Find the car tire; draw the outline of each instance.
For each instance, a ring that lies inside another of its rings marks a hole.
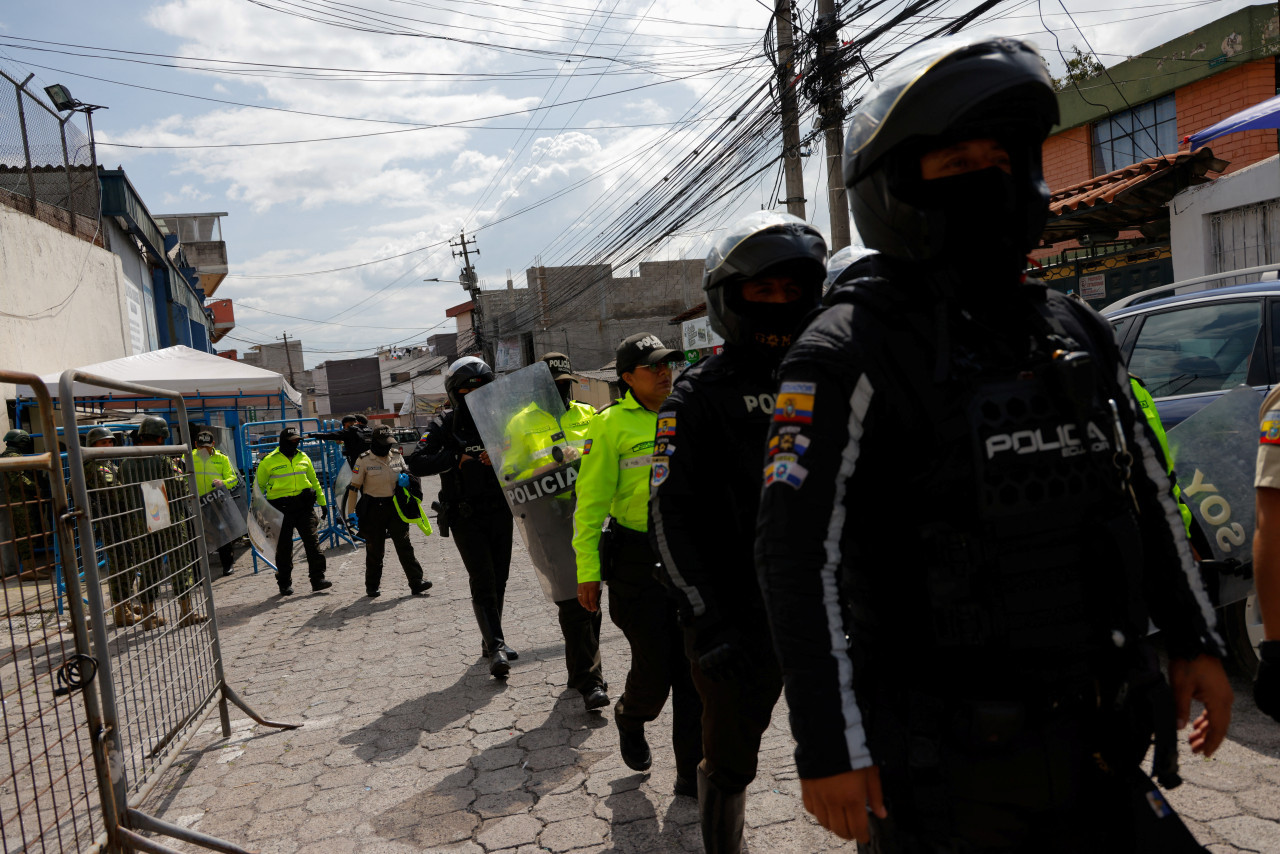
[[[1263,627],[1255,593],[1251,593],[1247,598],[1224,606],[1219,613],[1221,618],[1220,627],[1227,650],[1226,664],[1235,672],[1250,679],[1255,675],[1258,665],[1257,645],[1263,638]]]

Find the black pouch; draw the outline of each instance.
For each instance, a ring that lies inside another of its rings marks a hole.
[[[433,501],[429,507],[437,513],[436,522],[436,529],[440,536],[446,538],[450,536],[450,529],[452,522],[451,508],[449,504],[438,501]]]

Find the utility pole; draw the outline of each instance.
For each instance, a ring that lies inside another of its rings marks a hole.
[[[294,373],[291,357],[288,344],[288,336],[287,332],[284,332],[282,337],[277,337],[277,340],[283,340],[289,375],[289,381],[291,386],[295,386]]]
[[[835,0],[817,0],[817,33],[818,39],[817,66],[821,75],[821,100],[819,106],[822,125],[824,129],[827,164],[827,179],[832,253],[850,245],[850,213],[843,178],[843,127],[844,115],[842,93],[842,80],[837,65],[839,23],[835,7]]]
[[[790,0],[776,0],[775,10],[778,56],[778,81],[783,137],[783,162],[786,195],[785,202],[789,213],[802,219],[806,219],[802,164],[800,152],[799,114],[794,83],[797,76],[794,64],[794,44]]]
[[[453,258],[461,257],[465,263],[459,274],[460,285],[466,290],[474,305],[473,314],[473,324],[475,348],[484,358],[483,327],[483,313],[477,276],[470,260],[470,251],[474,250],[476,256],[480,254],[474,237],[468,240],[463,230],[456,242],[450,241]]]

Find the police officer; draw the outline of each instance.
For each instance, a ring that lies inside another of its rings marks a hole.
[[[33,536],[31,521],[33,515],[39,519],[39,493],[35,478],[25,472],[15,471],[4,474],[5,492],[5,501],[12,520],[14,538],[18,557],[24,565],[21,576],[34,577],[36,573],[31,543]],[[8,458],[34,454],[34,440],[25,430],[14,429],[7,432],[4,437],[5,449],[0,458]]]
[[[1040,147],[1059,113],[1047,68],[1032,44],[1012,39],[954,37],[930,40],[881,73],[849,125],[844,166],[853,218],[866,244],[879,252],[872,274],[844,284],[784,357],[769,442],[792,447],[767,461],[756,548],[757,566],[784,676],[804,805],[822,824],[847,839],[871,837],[878,851],[1201,852],[1139,764],[1155,734],[1155,767],[1164,786],[1177,784],[1174,724],[1185,725],[1192,695],[1207,706],[1191,732],[1191,750],[1209,756],[1222,741],[1231,713],[1231,690],[1220,664],[1222,646],[1167,481],[1133,397],[1109,326],[1087,307],[1022,276],[1027,253],[1042,233],[1049,198],[1040,167]],[[1162,629],[1170,660],[1171,695],[1145,642],[1149,616]]]
[[[503,480],[508,482],[527,478],[579,458],[587,447],[590,425],[596,413],[594,408],[571,397],[576,380],[568,355],[551,351],[538,359],[548,365],[564,405],[564,411],[556,414],[546,412],[535,403],[518,413],[507,428],[509,446],[503,457]],[[609,705],[599,649],[601,618],[600,610],[588,611],[576,597],[555,602],[564,641],[568,686],[582,694],[588,712]],[[571,519],[575,505],[575,491],[570,492],[555,497],[557,511]],[[559,462],[552,457],[558,448],[562,456]],[[564,568],[576,573],[576,566]]]
[[[293,535],[295,528],[302,540],[308,563],[309,579],[313,593],[332,587],[332,582],[325,579],[326,560],[320,549],[317,536],[318,522],[312,510],[318,504],[323,513],[328,513],[326,499],[309,456],[300,451],[301,436],[296,427],[285,427],[280,431],[278,447],[260,461],[255,477],[257,484],[270,504],[284,514],[276,554],[277,583],[281,597],[292,595]]]
[[[149,630],[165,625],[166,621],[155,609],[167,567],[181,614],[178,626],[192,626],[203,622],[208,618],[194,609],[190,591],[195,582],[199,561],[194,542],[194,528],[183,523],[189,518],[187,499],[190,495],[184,466],[179,457],[158,453],[152,456],[126,458],[120,468],[121,480],[126,484],[137,485],[159,481],[163,485],[171,524],[153,532],[147,525],[145,501],[141,487],[130,491],[133,504],[131,523],[136,559],[141,563],[139,600],[142,611],[141,628]],[[135,445],[145,447],[161,447],[170,435],[166,420],[157,416],[146,416],[134,434]]]
[[[803,318],[819,305],[825,275],[826,245],[818,230],[790,214],[759,211],[738,221],[708,255],[703,280],[711,326],[725,341],[724,350],[683,372],[661,409],[651,478],[650,529],[664,577],[678,604],[694,681],[702,701],[702,761],[698,768],[698,794],[704,849],[711,854],[737,854],[742,848],[746,788],[755,777],[760,740],[783,686],[756,577],[752,552],[761,483],[760,461],[773,411],[773,373]],[[769,452],[784,453],[776,443]]]
[[[96,536],[100,542],[106,565],[100,569],[99,576],[106,575],[111,598],[114,623],[118,629],[136,624],[137,618],[129,601],[132,595],[133,579],[136,572],[122,511],[124,507],[119,467],[112,459],[87,460],[84,465],[86,483]],[[86,445],[91,448],[111,447],[116,444],[109,428],[99,426],[91,429],[86,436]]]
[[[217,487],[222,486],[229,490],[234,489],[239,481],[229,457],[214,447],[214,436],[212,432],[205,430],[198,433],[196,439],[197,448],[192,456],[198,493],[201,498]],[[217,549],[223,577],[233,574],[234,555],[232,543],[226,543]]]
[[[671,387],[671,362],[680,355],[652,334],[638,333],[623,340],[616,351],[616,369],[625,395],[599,411],[590,428],[591,450],[583,458],[578,482],[573,542],[577,564],[579,602],[590,611],[599,611],[601,578],[609,582],[610,617],[627,638],[633,656],[623,695],[613,707],[623,761],[631,769],[644,772],[652,765],[651,751],[644,733],[645,724],[656,719],[670,693],[673,705],[673,742],[677,773],[675,794],[697,797],[697,766],[702,758],[700,720],[702,709],[685,654],[675,604],[657,577],[657,559],[648,536],[648,496],[655,432],[661,437],[665,422],[657,414]],[[609,520],[604,546],[600,533],[608,516]]]
[[[406,462],[413,475],[440,475],[438,526],[443,536],[450,530],[468,573],[473,608],[482,638],[482,654],[490,660],[490,674],[497,678],[505,677],[518,654],[506,644],[502,624],[502,613],[511,560],[513,520],[497,477],[466,402],[466,394],[494,380],[493,370],[482,360],[471,355],[454,361],[445,373],[445,389],[453,409],[424,436]]]
[[[363,452],[353,468],[350,489],[347,500],[347,513],[357,513],[361,537],[366,541],[365,591],[370,598],[379,597],[386,538],[391,538],[413,595],[424,593],[432,587],[432,582],[424,580],[422,567],[416,558],[409,536],[409,524],[401,519],[393,502],[400,475],[408,476],[408,468],[389,427],[380,427],[373,430],[370,450]],[[361,493],[358,501],[355,495],[356,491]]]
[[[357,458],[371,447],[371,433],[367,425],[367,419],[363,422],[359,421],[356,415],[348,414],[341,419],[341,431],[317,432],[308,434],[308,438],[330,441],[340,441],[343,445],[342,454],[349,465],[354,469]]]

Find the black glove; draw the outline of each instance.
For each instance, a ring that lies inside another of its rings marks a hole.
[[[1263,641],[1258,648],[1261,659],[1254,682],[1254,698],[1258,709],[1280,723],[1280,641]]]
[[[742,637],[736,630],[713,618],[704,625],[695,626],[694,652],[698,667],[707,678],[716,682],[742,679],[751,673],[753,662],[745,649]]]

